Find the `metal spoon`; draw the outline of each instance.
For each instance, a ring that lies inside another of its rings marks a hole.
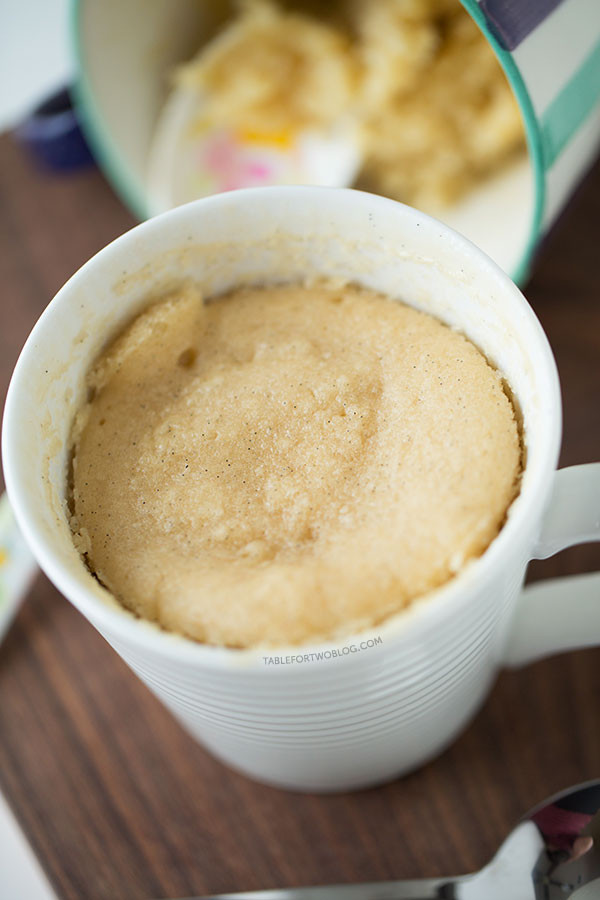
[[[490,863],[477,873],[457,877],[284,889],[222,894],[211,897],[195,897],[188,900],[299,900],[555,900],[600,898],[600,869],[600,779],[570,788],[550,798],[529,812],[508,836]]]

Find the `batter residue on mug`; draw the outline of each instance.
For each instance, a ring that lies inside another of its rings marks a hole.
[[[73,433],[72,531],[89,567],[124,606],[146,618],[202,642],[238,647],[295,645],[348,635],[375,625],[448,580],[468,561],[481,554],[495,537],[518,490],[521,468],[521,443],[514,410],[498,373],[470,341],[434,318],[384,296],[356,287],[286,285],[242,288],[206,303],[191,285],[149,307],[106,349],[89,374],[90,400],[79,413]]]

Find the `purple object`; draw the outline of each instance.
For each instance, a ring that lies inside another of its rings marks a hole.
[[[550,15],[553,10],[560,5],[561,0],[481,0],[480,5],[491,29],[505,49],[513,50]]]
[[[65,88],[48,98],[33,111],[15,131],[17,139],[31,151],[36,160],[48,169],[65,172],[76,170],[94,164],[94,159],[82,133],[73,107],[69,90]]]

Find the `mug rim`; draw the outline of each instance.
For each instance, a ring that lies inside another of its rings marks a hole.
[[[192,664],[220,668],[236,668],[260,663],[264,656],[309,654],[368,639],[386,632],[394,640],[410,631],[413,623],[424,623],[441,610],[449,613],[471,597],[470,585],[482,583],[525,532],[532,510],[549,498],[552,476],[557,464],[561,435],[561,395],[556,364],[546,335],[535,313],[520,290],[494,261],[469,240],[433,217],[391,199],[353,189],[304,186],[270,186],[244,189],[205,197],[165,212],[130,229],[102,248],[81,266],[60,289],[37,320],[19,355],[7,393],[2,432],[2,457],[7,491],[16,519],[40,566],[60,592],[94,625],[117,639],[126,639],[137,648]],[[432,230],[432,239],[452,241],[457,250],[474,260],[477,270],[482,271],[522,308],[537,336],[545,367],[544,375],[551,394],[550,438],[543,449],[543,457],[509,508],[507,518],[500,531],[480,556],[470,562],[445,584],[412,601],[408,607],[393,614],[376,626],[336,638],[309,644],[236,648],[204,644],[136,616],[112,598],[115,605],[85,589],[47,545],[36,517],[37,510],[27,502],[16,462],[18,453],[14,437],[19,427],[19,396],[26,372],[34,365],[36,346],[45,327],[57,308],[70,303],[69,299],[94,268],[110,264],[111,255],[153,231],[168,230],[171,224],[200,210],[205,217],[213,206],[242,201],[257,205],[264,194],[279,194],[286,207],[300,195],[307,197],[309,192],[332,197],[344,195],[347,202],[395,209],[404,219]],[[317,661],[309,667],[315,672],[327,661]]]

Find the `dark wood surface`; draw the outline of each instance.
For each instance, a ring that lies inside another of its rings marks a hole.
[[[501,676],[486,705],[466,732],[443,756],[412,775],[382,788],[338,796],[298,795],[260,786],[226,769],[191,741],[85,620],[40,576],[0,652],[0,783],[61,899],[133,900],[288,885],[455,874],[482,866],[521,814],[535,802],[571,783],[600,776],[600,649],[570,653]],[[134,223],[96,170],[62,177],[39,173],[6,136],[0,140],[0,395],[3,399],[17,353],[38,315],[65,279],[99,248]],[[600,458],[600,165],[595,166],[540,253],[535,274],[526,291],[551,340],[561,373],[565,410],[564,465]],[[600,568],[597,546],[575,548],[535,567],[534,577]]]

